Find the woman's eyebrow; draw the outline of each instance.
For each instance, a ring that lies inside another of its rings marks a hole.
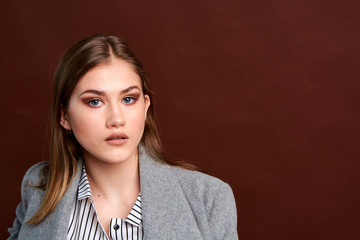
[[[128,92],[132,90],[133,89],[138,89],[141,93],[141,90],[138,86],[134,85],[132,86],[131,86],[121,91],[121,94],[123,94]]]
[[[93,90],[86,90],[82,92],[79,96],[79,97],[86,93],[91,93],[101,96],[105,95],[103,91]]]
[[[79,96],[79,97],[86,93],[90,93],[95,94],[100,96],[104,96],[106,94],[102,91],[90,89],[88,90],[86,90],[82,92]],[[137,90],[141,91],[139,87],[135,85],[133,86],[131,86],[121,91],[121,94],[124,94],[132,90],[133,89],[139,89]]]

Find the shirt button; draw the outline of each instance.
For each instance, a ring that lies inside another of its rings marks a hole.
[[[117,230],[121,227],[117,224],[116,224],[112,227],[116,230]]]

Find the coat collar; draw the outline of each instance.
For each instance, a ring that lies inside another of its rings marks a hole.
[[[139,146],[140,185],[141,183],[142,205],[144,239],[167,239],[171,239],[170,232],[164,232],[163,229],[171,229],[173,224],[176,222],[176,213],[177,206],[175,206],[179,191],[180,186],[177,184],[178,182],[172,171],[168,171],[170,167],[159,162],[151,158],[146,152],[143,146]]]
[[[203,237],[197,226],[197,222],[188,200],[179,179],[181,169],[164,164],[151,158],[146,152],[143,146],[139,146],[140,178],[142,201],[143,227],[145,240],[150,239],[202,239]]]
[[[69,188],[59,202],[57,206],[51,214],[49,215],[38,224],[34,225],[23,224],[18,239],[67,239],[67,233],[71,211],[76,197],[77,189],[81,173],[82,165],[82,161],[78,161],[78,165],[76,174]],[[34,192],[29,203],[27,212],[24,221],[26,221],[35,214],[35,213],[40,206],[41,201],[44,195],[44,191],[40,189],[34,189]]]

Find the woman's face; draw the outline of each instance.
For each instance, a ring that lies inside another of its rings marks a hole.
[[[137,147],[142,137],[144,129],[147,110],[150,104],[150,100],[148,96],[143,94],[141,86],[141,80],[131,64],[121,59],[115,59],[108,63],[99,65],[88,72],[79,80],[70,98],[69,104],[67,109],[62,111],[61,124],[66,130],[72,130],[75,137],[82,147],[84,157],[86,161],[98,161],[106,163],[120,163],[130,159],[137,160]]]

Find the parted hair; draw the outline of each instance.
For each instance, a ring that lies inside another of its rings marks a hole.
[[[27,221],[28,224],[37,224],[53,211],[61,199],[68,189],[74,178],[77,171],[77,162],[81,155],[81,147],[75,138],[73,134],[67,134],[65,129],[60,124],[62,109],[66,110],[68,106],[70,98],[75,87],[78,82],[87,72],[100,64],[105,64],[113,58],[118,58],[124,60],[133,65],[136,72],[140,77],[143,94],[148,96],[152,100],[152,92],[150,88],[148,79],[140,62],[128,45],[122,38],[112,35],[106,35],[98,34],[86,38],[73,45],[62,57],[56,69],[50,125],[50,145],[49,164],[44,167],[41,172],[42,183],[38,187],[43,189],[45,193],[39,208],[32,218]],[[168,164],[177,166],[188,169],[196,169],[192,165],[182,162],[173,161],[165,158],[162,145],[159,136],[153,102],[151,101],[147,114],[144,131],[141,141],[149,155],[156,160]]]

